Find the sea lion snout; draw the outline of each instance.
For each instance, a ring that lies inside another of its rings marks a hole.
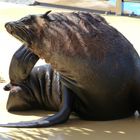
[[[6,91],[10,91],[12,87],[12,85],[10,83],[6,85],[2,88]]]
[[[11,22],[9,22],[5,24],[5,27],[7,31],[11,34],[12,34],[13,30],[13,26]]]

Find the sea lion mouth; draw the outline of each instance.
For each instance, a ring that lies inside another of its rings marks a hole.
[[[26,44],[30,44],[31,46],[32,41],[31,43],[32,38],[30,37],[32,37],[31,32],[28,31],[23,25],[17,24],[13,22],[9,22],[5,24],[5,27],[8,33],[9,33],[16,38],[22,42]]]

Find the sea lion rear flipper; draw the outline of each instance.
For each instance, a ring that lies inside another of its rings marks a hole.
[[[27,128],[42,127],[46,127],[51,126],[55,124],[58,124],[63,123],[67,121],[70,115],[72,108],[74,100],[74,96],[73,92],[69,89],[67,87],[63,86],[63,96],[62,107],[59,112],[52,116],[46,118],[42,118],[38,120],[25,122],[12,123],[4,124],[0,124],[1,127],[10,127],[23,128]]]
[[[11,81],[15,83],[18,83],[26,79],[29,75],[32,69],[36,63],[38,61],[39,57],[30,51],[26,46],[27,45],[22,45],[14,54],[11,61],[9,71],[9,76]]]

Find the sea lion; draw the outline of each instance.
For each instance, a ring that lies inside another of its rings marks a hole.
[[[5,86],[3,90],[10,91],[9,96],[7,103],[7,109],[8,111],[25,110],[33,108],[36,105],[32,106],[32,104],[30,104],[34,101],[33,98],[34,99],[30,89],[30,87],[27,82],[29,75],[30,74],[32,69],[37,61],[38,61],[39,57],[30,51],[26,46],[27,45],[22,45],[14,54],[11,61],[9,69],[9,75],[10,83]],[[33,101],[31,102],[31,98]]]
[[[80,118],[90,120],[110,120],[124,118],[133,115],[136,110],[140,111],[140,65],[140,61],[139,56],[131,43],[119,32],[105,21],[105,19],[98,15],[92,13],[84,12],[58,13],[51,13],[51,15],[49,10],[46,14],[40,15],[33,15],[25,17],[15,22],[10,22],[5,25],[8,32],[23,42],[28,44],[28,48],[40,58],[44,58],[46,62],[51,64],[53,68],[60,74],[60,79],[64,92],[63,102],[67,105],[67,109],[61,108],[55,115],[51,117],[51,121],[47,118],[42,120],[29,122],[7,124],[0,126],[23,127],[46,127],[57,123],[61,123],[67,120],[72,111],[76,112]],[[67,99],[71,97],[73,96],[72,100],[67,103]],[[66,117],[60,121],[60,116]]]
[[[66,93],[67,97],[63,96],[64,92],[68,91],[61,85],[59,73],[53,70],[50,64],[34,67],[35,63],[38,61],[39,57],[33,53],[28,49],[26,45],[22,45],[14,54],[11,61],[10,65],[9,72],[10,83],[5,86],[4,85],[4,90],[9,91],[10,91],[7,103],[7,109],[9,112],[14,111],[21,111],[38,109],[42,109],[54,111],[57,111],[63,106],[63,111],[62,111],[58,113],[57,118],[53,117],[53,118],[50,117],[46,119],[49,121],[55,123],[64,121],[68,118],[67,112],[69,113],[70,112],[68,108],[69,106],[71,110],[71,106],[73,102],[73,95],[70,96],[70,93]],[[36,127],[40,127],[40,123],[41,125],[45,122],[45,118],[38,120],[38,126]],[[26,127],[33,127],[32,124],[28,124],[28,126],[23,126]],[[65,111],[65,116],[60,113],[64,113],[62,112]],[[64,97],[67,100],[63,101]],[[56,121],[53,121],[53,119],[57,119]],[[53,124],[49,123],[48,126]]]
[[[58,111],[59,108],[62,101],[62,92],[60,80],[59,73],[53,70],[50,64],[49,64],[33,67],[38,60],[40,58],[34,54],[24,45],[22,45],[15,53],[12,58],[10,65],[9,72],[10,83],[5,86],[3,90],[10,91],[7,103],[7,110],[11,112],[12,111],[30,110],[33,109],[43,109],[47,110]]]

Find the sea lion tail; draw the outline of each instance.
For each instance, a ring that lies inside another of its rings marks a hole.
[[[11,123],[4,124],[0,124],[0,127],[4,127],[17,128],[31,128],[46,127],[53,125],[48,121],[44,119],[38,119],[40,120],[27,121],[23,122]]]

